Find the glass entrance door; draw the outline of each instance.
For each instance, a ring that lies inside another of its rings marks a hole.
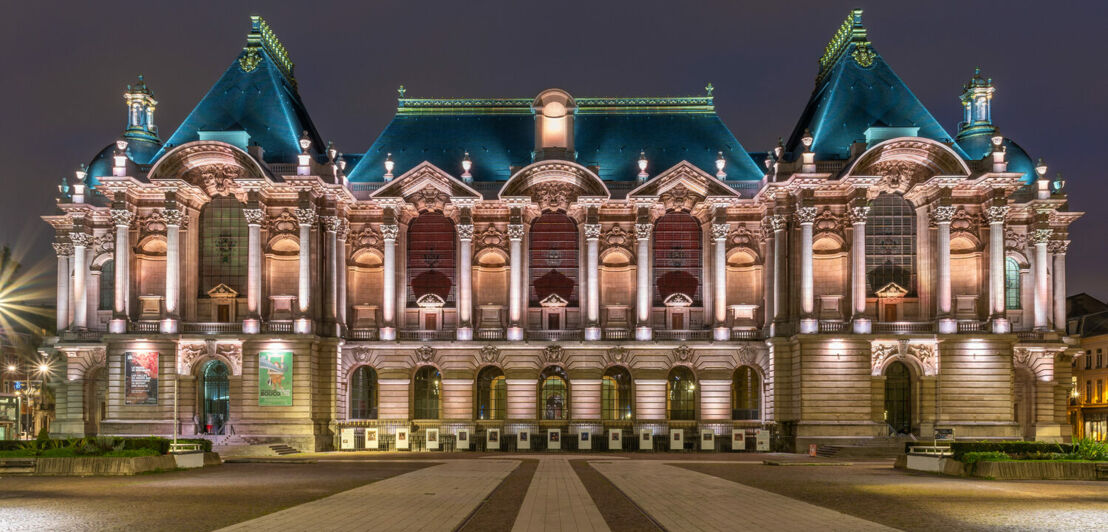
[[[225,434],[225,427],[229,417],[229,372],[227,366],[219,360],[210,360],[204,367],[202,371],[201,394],[201,413],[199,422],[201,431],[208,434]]]
[[[911,432],[911,380],[908,368],[902,362],[892,362],[886,370],[885,393],[885,403],[886,421],[897,433],[906,434]]]

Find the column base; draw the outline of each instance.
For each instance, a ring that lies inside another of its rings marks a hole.
[[[818,333],[819,328],[817,319],[809,318],[804,318],[800,320],[800,334],[813,334]]]
[[[637,326],[635,333],[635,339],[639,341],[648,341],[652,340],[652,328],[648,326]]]
[[[730,340],[731,336],[731,330],[726,327],[715,327],[713,330],[713,339],[716,341],[725,341]]]
[[[853,321],[853,332],[856,334],[872,334],[872,321],[867,318],[855,318]]]
[[[602,339],[602,330],[598,327],[586,327],[584,330],[584,340],[589,341],[596,341]]]
[[[178,332],[178,320],[174,318],[165,318],[160,321],[159,326],[159,332],[163,334],[174,334]]]
[[[256,318],[247,318],[243,320],[242,330],[244,334],[258,334],[260,331],[260,319]]]
[[[951,318],[940,318],[938,321],[938,332],[941,334],[953,334],[957,333],[957,321]]]
[[[458,327],[456,330],[456,340],[467,341],[473,339],[473,329],[470,327]]]
[[[996,318],[992,320],[991,329],[993,333],[998,334],[1006,334],[1011,332],[1011,326],[1010,321],[1005,318]]]
[[[507,340],[512,341],[522,341],[524,338],[524,330],[520,327],[508,327],[506,331],[506,336]]]
[[[379,327],[379,340],[396,340],[396,328],[392,327]]]
[[[126,319],[120,318],[115,318],[109,321],[108,328],[109,332],[115,334],[123,334],[127,332],[127,327],[128,323]]]
[[[312,334],[312,320],[308,318],[299,318],[295,320],[293,325],[294,333],[299,334]]]

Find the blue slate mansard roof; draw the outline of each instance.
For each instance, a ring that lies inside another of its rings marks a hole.
[[[727,180],[760,180],[764,173],[715,113],[713,96],[678,98],[576,98],[574,142],[577,162],[588,167],[595,167],[602,179],[612,181],[634,181],[637,175],[640,150],[645,151],[650,175],[656,175],[685,159],[710,174],[716,173],[715,162],[721,150],[726,161]],[[535,125],[530,98],[486,99],[424,99],[400,98],[396,115],[348,175],[351,182],[371,182],[383,180],[385,158],[390,154],[395,164],[393,175],[400,175],[425,160],[457,176],[465,153],[469,151],[473,167],[471,172],[476,181],[506,181],[515,170],[531,163],[535,142]]]
[[[818,160],[849,158],[851,143],[865,140],[865,132],[870,126],[907,127],[918,128],[918,136],[945,143],[952,143],[952,138],[879,54],[873,49],[861,20],[862,10],[854,9],[827,46],[825,53],[820,59],[820,68],[813,93],[786,146],[786,151],[796,154],[803,150],[800,140],[807,128],[814,138],[813,149]]]
[[[266,162],[295,162],[300,150],[298,142],[303,131],[307,131],[312,141],[312,152],[318,156],[325,147],[297,91],[296,81],[293,75],[293,66],[284,47],[261,17],[252,16],[250,32],[243,50],[168,140],[155,159],[173,148],[200,138],[199,132],[245,131],[249,138],[249,144],[262,146]]]

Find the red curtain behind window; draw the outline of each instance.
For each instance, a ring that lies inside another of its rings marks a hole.
[[[456,269],[455,234],[453,221],[438,213],[427,212],[420,215],[409,224],[407,235],[408,246],[407,265],[409,281],[408,303],[414,305],[418,298],[429,293],[437,295],[449,304],[454,302],[454,278]]]
[[[693,306],[701,304],[700,282],[702,271],[701,244],[701,233],[699,221],[688,213],[672,212],[663,216],[656,221],[654,231],[654,257],[655,305],[661,306],[666,298],[675,293],[681,293],[693,298]]]
[[[568,301],[570,306],[576,306],[578,298],[578,267],[579,241],[576,221],[561,213],[545,213],[532,222],[530,234],[530,277],[531,283],[530,298],[531,304],[535,305],[553,293]]]

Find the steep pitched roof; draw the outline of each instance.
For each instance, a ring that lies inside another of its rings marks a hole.
[[[729,180],[759,180],[764,175],[755,162],[715,113],[713,97],[681,98],[577,98],[574,139],[578,163],[588,167],[595,167],[602,179],[612,181],[633,181],[639,171],[637,166],[640,150],[644,150],[649,162],[648,173],[655,174],[685,160],[714,175],[717,153],[723,151]],[[456,175],[461,173],[460,164],[467,150],[474,166],[471,171],[476,181],[506,181],[512,174],[512,170],[531,164],[535,130],[531,99],[402,99],[394,118],[348,175],[352,182],[380,181],[384,172],[384,161],[390,153],[395,166],[393,174],[398,175],[425,161]]]
[[[249,142],[263,147],[266,161],[293,162],[300,152],[298,142],[303,131],[307,131],[313,142],[313,150],[318,156],[325,147],[299,96],[293,72],[293,64],[283,46],[262,18],[251,16],[251,27],[246,46],[173,134],[155,158],[160,157],[174,147],[199,139],[199,132],[244,131],[249,135]]]
[[[814,138],[813,149],[818,159],[845,159],[850,157],[850,145],[856,141],[865,141],[865,131],[871,126],[919,128],[918,136],[946,143],[952,142],[952,138],[879,54],[873,49],[861,20],[862,9],[854,9],[832,39],[820,61],[820,69],[812,95],[786,146],[786,150],[792,153],[800,152],[800,140],[807,128]],[[956,144],[954,150],[960,151]]]

